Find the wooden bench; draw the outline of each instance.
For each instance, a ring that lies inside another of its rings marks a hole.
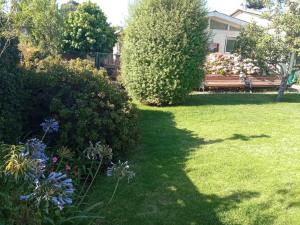
[[[241,90],[257,88],[277,88],[279,87],[281,82],[281,78],[280,77],[275,75],[273,76],[249,76],[248,74],[247,78],[250,82],[250,86],[246,88],[246,85],[244,81],[240,79],[240,75],[206,75],[203,83],[201,89],[206,90]]]
[[[279,76],[273,75],[275,76],[248,76],[248,77],[250,80],[252,88],[278,88],[280,86],[281,82],[281,78]]]
[[[209,90],[230,89],[244,89],[244,82],[241,81],[239,76],[237,75],[206,75],[203,83],[203,87],[201,87],[205,90]]]

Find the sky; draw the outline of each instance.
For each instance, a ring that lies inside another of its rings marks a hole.
[[[131,0],[90,0],[93,2],[97,3],[101,8],[103,10],[107,17],[109,22],[113,25],[117,25],[124,26],[125,24],[126,18],[128,14],[128,6]],[[233,12],[238,8],[240,8],[240,7],[243,2],[243,0],[207,0],[209,12],[210,11],[216,10],[223,13],[229,14]],[[65,3],[69,0],[58,0],[60,4]],[[86,0],[84,0],[77,0],[75,1],[82,2]]]

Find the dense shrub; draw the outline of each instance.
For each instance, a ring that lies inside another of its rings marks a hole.
[[[22,88],[19,74],[8,72],[4,70],[0,69],[0,142],[3,141],[7,143],[12,143],[16,142],[21,134],[21,130],[22,126],[21,121],[21,116],[20,112],[21,108],[21,96],[20,91]]]
[[[0,71],[6,70],[7,71],[15,71],[20,60],[20,54],[18,48],[18,41],[19,40],[15,39],[8,40],[3,37],[0,36],[0,54],[2,51],[2,53],[0,57]]]
[[[122,54],[122,74],[126,88],[133,97],[142,102],[148,104],[163,105],[180,103],[184,98],[194,87],[198,86],[203,72],[202,70],[207,50],[207,35],[206,31],[207,25],[206,10],[203,1],[197,0],[144,0],[138,2],[134,9],[125,32]]]
[[[23,121],[28,121],[28,124],[24,124],[24,128],[30,131],[34,131],[39,128],[34,126],[39,123],[44,118],[51,115],[61,122],[61,131],[57,143],[62,146],[67,146],[77,152],[81,151],[88,145],[90,141],[94,143],[100,141],[104,144],[108,144],[114,151],[115,155],[133,146],[136,138],[136,116],[133,106],[130,102],[125,92],[106,78],[104,70],[96,70],[88,62],[79,60],[65,61],[60,58],[48,58],[39,62],[34,69],[29,70],[24,76],[24,82],[25,88],[28,92],[26,108]]]
[[[20,77],[18,74],[19,52],[18,47],[18,43],[17,39],[8,40],[0,36],[0,52],[2,53],[0,57],[0,142],[3,141],[10,143],[17,141],[17,140],[21,133],[21,126],[20,105],[21,104],[20,99],[21,84]]]

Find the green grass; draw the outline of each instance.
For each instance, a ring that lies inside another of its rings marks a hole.
[[[196,95],[189,97],[184,106],[160,108],[139,106],[140,143],[137,150],[130,154],[128,158],[136,173],[136,178],[129,185],[124,179],[120,184],[118,191],[112,203],[98,213],[106,217],[101,224],[112,225],[217,225],[225,224],[240,225],[295,225],[300,224],[300,95],[287,95],[284,103],[274,103],[275,95],[253,94],[244,94],[222,95]],[[100,177],[90,196],[90,203],[101,201],[107,202],[113,190],[115,182],[110,178]]]

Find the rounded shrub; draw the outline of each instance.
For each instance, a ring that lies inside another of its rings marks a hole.
[[[89,142],[95,143],[99,141],[110,146],[116,155],[129,149],[134,146],[137,135],[136,116],[135,110],[126,92],[110,81],[106,76],[106,71],[94,69],[92,65],[86,61],[78,60],[65,61],[60,58],[48,58],[39,62],[34,69],[28,71],[24,76],[24,82],[25,88],[28,92],[27,107],[26,113],[24,121],[29,121],[29,123],[24,125],[26,129],[34,131],[40,129],[34,125],[41,123],[43,119],[50,115],[54,117],[60,122],[61,126],[57,143],[61,146],[66,146],[79,153],[89,146]]]
[[[204,1],[200,0],[141,0],[133,7],[132,14],[128,22],[128,26],[125,31],[124,36],[122,54],[122,77],[125,85],[132,97],[146,104],[163,105],[176,104],[182,102],[184,98],[191,92],[193,88],[197,87],[203,75],[203,66],[207,50],[208,35],[206,30],[208,23],[206,10]]]

